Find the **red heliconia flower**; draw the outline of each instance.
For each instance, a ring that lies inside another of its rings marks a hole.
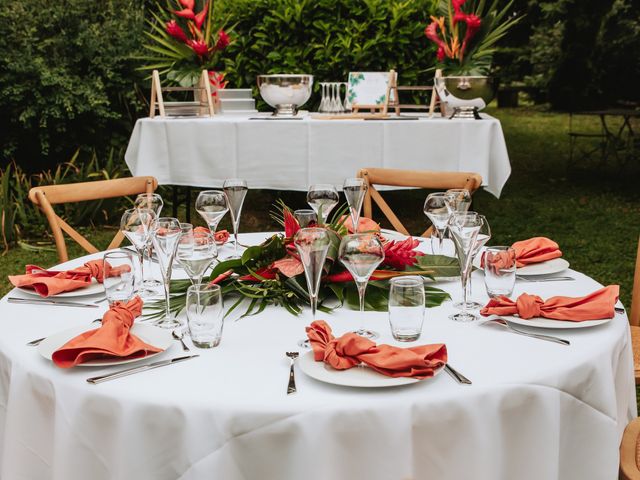
[[[195,0],[179,0],[179,3],[186,9],[193,10],[195,6]]]
[[[208,56],[209,52],[209,48],[207,44],[202,40],[189,40],[187,43],[190,48],[200,57],[204,57]]]
[[[178,11],[173,11],[174,14],[182,18],[193,20],[195,19],[195,15],[192,9],[186,8],[185,9]]]
[[[460,12],[462,5],[467,1],[465,0],[451,0],[454,11],[457,15],[458,12]]]
[[[468,17],[468,15],[463,12],[457,12],[453,17],[453,23],[454,27],[458,22],[466,22]]]
[[[170,36],[179,41],[185,43],[189,40],[188,39],[185,33],[175,20],[172,20],[166,23],[166,31]]]
[[[261,282],[265,279],[275,279],[276,277],[277,270],[266,267],[256,270],[256,275],[260,277],[260,279],[250,274],[239,277],[239,280],[244,281]]]
[[[438,61],[443,62],[446,56],[444,48],[441,46],[439,46],[437,52],[437,57]]]
[[[215,46],[216,50],[224,50],[230,43],[230,37],[224,30],[220,30],[218,33],[218,39]]]
[[[466,16],[465,21],[467,26],[465,36],[460,51],[460,58],[462,59],[469,41],[473,38],[481,26],[481,19],[474,14],[470,14]]]
[[[402,241],[390,241],[384,245],[385,257],[383,263],[397,270],[403,270],[408,266],[412,266],[417,262],[417,257],[425,254],[414,249],[421,244],[418,240],[409,237]]]
[[[425,34],[427,38],[437,44],[441,48],[443,48],[444,41],[440,37],[437,32],[438,24],[436,21],[432,21],[425,29]]]
[[[297,220],[288,208],[283,209],[284,223],[285,233],[285,237],[289,238],[294,236],[300,228],[300,226]]]
[[[206,18],[208,12],[209,2],[206,2],[203,8],[195,17],[195,24],[199,31],[200,30]]]
[[[228,82],[224,81],[225,77],[224,73],[220,73],[213,71],[209,71],[208,73],[211,86],[215,88],[212,89],[212,97],[217,97],[217,91],[225,88]]]

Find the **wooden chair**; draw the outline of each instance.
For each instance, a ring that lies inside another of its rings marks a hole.
[[[358,171],[358,177],[365,179],[368,187],[364,202],[364,216],[371,218],[372,212],[372,200],[376,203],[386,217],[397,231],[409,236],[410,234],[376,189],[375,185],[397,186],[444,190],[455,188],[465,188],[473,194],[482,184],[482,177],[476,173],[462,172],[447,172],[421,171],[375,168],[365,168]],[[421,235],[425,237],[430,236],[432,231],[431,227]]]
[[[619,479],[624,480],[640,480],[640,418],[636,418],[626,427],[623,436],[620,447],[620,464]]]
[[[53,234],[60,263],[69,260],[65,238],[62,232],[66,233],[89,253],[96,253],[100,251],[54,212],[53,206],[58,204],[105,199],[123,196],[136,195],[142,193],[152,193],[156,190],[158,183],[154,177],[133,177],[127,178],[70,184],[33,187],[29,193],[29,198],[46,216]],[[108,247],[110,249],[118,247],[124,238],[121,232],[118,232]]]
[[[630,329],[632,341],[634,364],[634,368],[636,384],[640,384],[640,241],[639,241],[636,259],[632,297],[631,310],[629,316]]]

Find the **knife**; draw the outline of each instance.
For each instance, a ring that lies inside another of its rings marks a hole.
[[[93,384],[101,383],[106,381],[123,377],[137,373],[173,364],[199,357],[199,354],[179,357],[160,361],[140,366],[129,368],[106,375],[87,378],[86,382]]]
[[[83,303],[68,301],[49,299],[28,299],[16,297],[9,297],[8,300],[9,303],[26,304],[43,304],[61,306],[77,307],[86,308],[99,308],[99,305],[91,303]]]

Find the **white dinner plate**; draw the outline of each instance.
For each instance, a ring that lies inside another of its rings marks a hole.
[[[161,352],[151,354],[144,357],[132,359],[115,359],[93,360],[95,361],[80,364],[77,366],[92,367],[96,366],[100,367],[125,364],[145,360],[161,353],[170,347],[173,341],[171,330],[151,325],[139,324],[135,323],[130,331],[147,344],[161,349]],[[89,330],[86,326],[80,326],[51,335],[41,342],[38,347],[38,353],[47,360],[52,360],[52,354],[70,340],[76,336]]]
[[[603,319],[583,321],[565,321],[549,319],[541,317],[534,317],[530,319],[523,319],[517,316],[508,316],[502,315],[501,317],[508,321],[508,322],[524,326],[551,329],[575,329],[592,327],[606,323],[613,319]]]
[[[420,381],[419,379],[407,377],[389,377],[375,371],[368,367],[355,367],[345,370],[336,370],[323,362],[315,362],[312,350],[299,357],[297,364],[301,371],[312,378],[322,382],[337,385],[364,388],[371,388],[392,387],[406,385],[416,383]],[[437,376],[441,369],[434,371]]]
[[[528,265],[516,269],[516,274],[528,276],[549,275],[559,273],[569,268],[570,264],[568,261],[562,258],[557,258],[538,263]]]
[[[60,293],[56,295],[52,295],[45,298],[54,298],[77,297],[87,296],[91,295],[106,294],[103,285],[94,278],[92,278],[92,282],[86,287],[71,291],[67,292]],[[18,290],[25,293],[29,295],[34,295],[42,298],[35,290],[27,288],[22,287],[18,287]]]

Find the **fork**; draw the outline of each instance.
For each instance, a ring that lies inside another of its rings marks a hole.
[[[286,356],[290,359],[290,367],[289,380],[287,390],[287,395],[293,394],[297,391],[296,387],[294,369],[294,364],[296,359],[297,359],[300,353],[292,351],[290,352],[286,352]]]
[[[504,319],[497,317],[499,318],[489,319],[482,323],[482,325],[491,324],[503,326],[513,333],[538,339],[552,342],[557,343],[564,345],[570,345],[570,341],[553,336],[526,332],[515,328]]]
[[[26,344],[28,346],[36,346],[38,345],[48,337],[43,337],[31,341]],[[101,322],[103,320],[101,319],[96,319],[91,322],[92,324]]]

